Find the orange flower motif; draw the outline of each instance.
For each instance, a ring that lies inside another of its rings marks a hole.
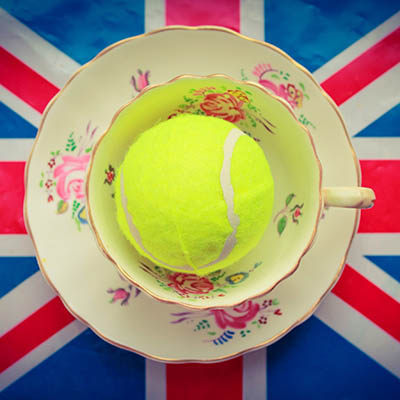
[[[218,117],[233,123],[237,122],[245,118],[245,113],[242,109],[243,101],[239,101],[235,96],[228,92],[223,93],[215,93],[207,94],[204,98],[203,102],[200,104],[200,108],[209,116],[213,116]]]
[[[228,93],[232,94],[234,96],[241,101],[246,102],[244,103],[249,103],[249,99],[246,94],[242,90],[238,89],[234,90],[228,90]]]

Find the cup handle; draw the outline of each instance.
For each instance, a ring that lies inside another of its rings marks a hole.
[[[376,198],[373,190],[369,188],[361,187],[326,187],[322,189],[323,199],[325,207],[334,207],[355,208],[360,209],[367,208],[371,208],[374,204]]]

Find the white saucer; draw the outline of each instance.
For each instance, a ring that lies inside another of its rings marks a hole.
[[[223,28],[207,27],[192,28],[172,27],[122,41],[112,45],[78,71],[47,107],[27,168],[26,181],[25,220],[36,248],[38,261],[45,277],[72,313],[108,342],[157,360],[172,362],[196,361],[209,362],[226,359],[272,343],[309,317],[339,277],[352,239],[356,230],[359,212],[351,209],[329,209],[319,227],[316,241],[296,272],[267,295],[232,309],[198,312],[159,302],[138,291],[118,275],[114,266],[99,250],[86,221],[83,180],[93,143],[108,126],[115,111],[134,96],[145,85],[163,82],[183,73],[201,74],[222,73],[259,82],[290,102],[298,118],[309,127],[315,141],[324,172],[323,186],[355,186],[360,184],[359,166],[341,117],[334,103],[322,90],[308,72],[275,47],[245,37]],[[104,173],[104,184],[111,180],[113,172],[112,168]]]

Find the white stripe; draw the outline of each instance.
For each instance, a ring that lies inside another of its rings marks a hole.
[[[400,378],[400,343],[395,339],[339,298],[332,293],[329,293],[315,313],[318,318],[336,332],[392,373],[396,376]]]
[[[34,139],[0,139],[0,161],[23,161],[27,160],[31,151],[33,145]]]
[[[359,159],[368,159],[391,160],[400,158],[400,137],[353,137],[352,139],[352,143]],[[392,127],[398,130],[400,136],[400,127]],[[376,133],[379,135],[379,132]]]
[[[340,106],[340,110],[344,118],[348,130],[351,136],[355,135],[372,123],[400,102],[400,63],[392,68],[356,94]],[[399,129],[398,126],[393,129]]]
[[[0,234],[0,257],[25,256],[35,256],[35,252],[31,238],[26,234],[9,234],[11,235],[4,234]]]
[[[146,400],[166,400],[166,364],[147,359],[145,361],[145,380]]]
[[[385,255],[400,255],[400,235],[397,234],[393,235],[388,234],[382,235],[378,234],[374,234],[372,238],[369,235],[360,234],[356,235],[347,258],[347,262],[356,270],[367,279],[398,301],[400,301],[400,284],[397,280],[393,278],[383,270],[363,256],[368,255],[376,255],[375,249],[379,249],[379,252]],[[378,245],[373,242],[377,241]],[[381,236],[385,236],[382,238],[378,238]]]
[[[55,294],[44,279],[40,272],[38,271],[28,278],[0,299],[0,336],[1,336],[33,313],[39,308],[55,297]]]
[[[357,247],[353,246],[350,251],[347,260],[348,264],[370,281],[396,300],[400,303],[400,284],[397,280],[393,278],[383,270],[370,261],[364,257]]]
[[[248,353],[243,356],[243,400],[266,400],[267,396],[267,350],[266,348]]]
[[[400,233],[360,233],[355,236],[353,241],[352,246],[358,249],[361,254],[368,255],[400,255]]]
[[[367,50],[397,28],[400,24],[400,12],[397,13],[366,35],[361,38],[329,61],[313,73],[316,79],[321,82],[325,80],[352,61],[358,56]]]
[[[58,87],[62,87],[73,73],[79,68],[79,64],[52,45],[9,14],[4,10],[0,8],[0,36],[3,47],[46,79]]]
[[[23,118],[30,123],[35,127],[39,126],[41,119],[41,114],[29,105],[16,96],[5,88],[4,86],[0,85],[0,100],[8,107]]]
[[[148,32],[162,27],[166,25],[165,16],[165,0],[145,0],[145,31]]]
[[[26,355],[0,374],[0,391],[3,390],[53,354],[79,335],[88,328],[86,326],[77,320],[75,320],[59,331],[44,342],[42,343]]]
[[[264,41],[265,32],[264,21],[264,0],[240,0],[240,32],[243,34],[252,38]]]

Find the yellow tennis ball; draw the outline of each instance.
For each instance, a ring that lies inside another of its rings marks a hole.
[[[239,260],[257,245],[267,227],[272,211],[274,186],[268,163],[262,150],[256,142],[231,123],[218,118],[193,115],[182,115],[163,122],[142,133],[130,147],[117,174],[115,196],[118,222],[123,233],[141,255],[168,269],[202,275],[224,268]]]

